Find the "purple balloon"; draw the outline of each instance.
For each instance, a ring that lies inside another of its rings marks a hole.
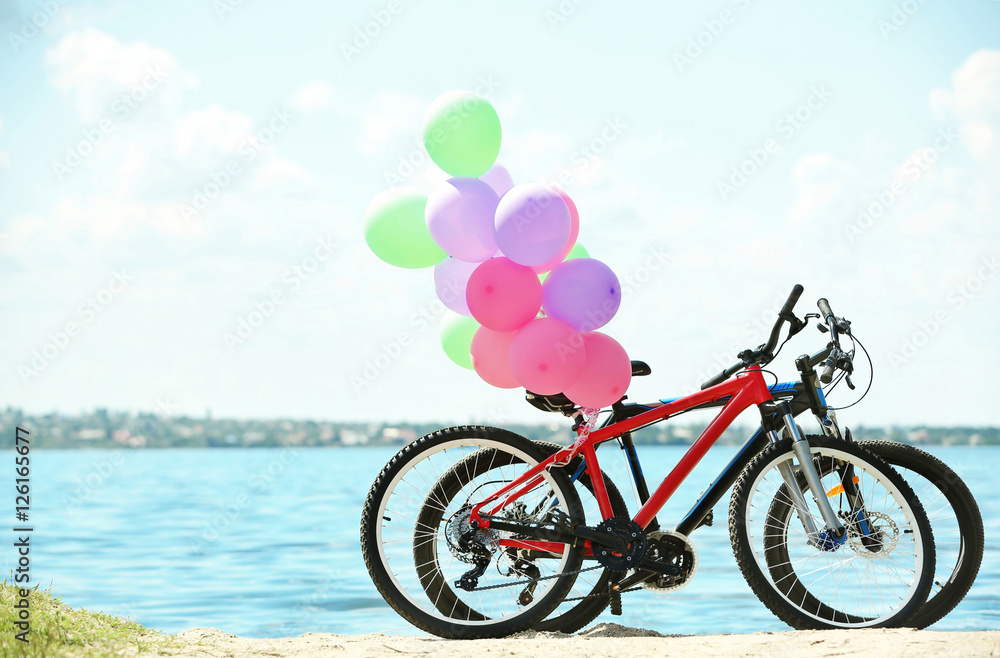
[[[542,265],[557,257],[569,239],[572,223],[569,209],[558,192],[535,182],[513,186],[503,197],[497,206],[495,219],[496,241],[504,255],[519,264],[530,267]]]
[[[451,256],[459,260],[479,263],[491,257],[498,251],[493,229],[493,220],[499,197],[488,184],[476,178],[453,178],[441,184],[429,195],[424,213],[428,230],[435,243]]]
[[[501,197],[514,186],[513,180],[510,174],[506,168],[499,164],[494,164],[487,172],[479,177],[479,179],[489,184],[500,197]]]
[[[552,270],[543,284],[543,309],[547,316],[562,320],[578,331],[592,331],[607,324],[616,314],[621,302],[621,291],[618,278],[606,264],[593,258],[578,258],[561,263]]]
[[[434,267],[434,279],[435,289],[438,297],[450,310],[465,316],[472,317],[466,299],[466,290],[469,278],[480,263],[462,261],[452,257],[448,257]]]

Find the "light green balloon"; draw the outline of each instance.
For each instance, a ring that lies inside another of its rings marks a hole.
[[[501,145],[501,128],[499,118],[495,110],[488,101],[470,92],[464,91],[453,91],[442,95],[433,102],[424,117],[423,134],[425,148],[436,165],[453,177],[478,177],[487,172],[496,160]]]
[[[471,355],[471,348],[473,337],[480,326],[478,322],[472,318],[448,311],[442,320],[441,329],[441,344],[448,357],[456,364],[466,369],[473,370]]]
[[[589,253],[578,241],[570,251],[567,255],[565,260],[569,260],[577,258],[590,258]]]
[[[394,266],[413,269],[432,266],[442,261],[447,255],[432,239],[427,229],[424,216],[427,196],[418,190],[406,187],[395,187],[384,191],[375,197],[366,210],[364,221],[365,240],[370,248],[380,259]]]

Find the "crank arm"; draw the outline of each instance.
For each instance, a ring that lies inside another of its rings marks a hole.
[[[528,540],[538,540],[548,542],[562,543],[577,546],[581,540],[589,541],[593,545],[609,548],[616,550],[624,549],[625,541],[614,535],[596,530],[587,526],[577,525],[568,531],[557,528],[541,528],[531,525],[526,525],[515,522],[488,519],[490,529],[514,533],[522,536]]]

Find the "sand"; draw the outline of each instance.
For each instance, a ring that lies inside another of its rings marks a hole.
[[[549,658],[603,656],[655,657],[752,656],[784,657],[821,656],[876,656],[880,658],[1000,656],[1000,631],[964,632],[945,632],[890,629],[818,631],[795,631],[741,635],[695,636],[666,636],[653,631],[612,624],[599,624],[574,635],[528,632],[501,640],[460,641],[401,635],[370,634],[357,636],[307,633],[299,637],[264,639],[243,638],[216,629],[196,628],[172,636],[183,648],[161,650],[161,655],[233,658],[247,656],[313,657],[328,656],[369,656],[374,657],[412,655],[447,656],[525,656]]]

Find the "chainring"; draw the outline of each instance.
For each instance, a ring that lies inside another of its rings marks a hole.
[[[625,517],[613,517],[601,522],[595,530],[613,535],[623,541],[623,546],[615,549],[594,544],[592,550],[597,561],[604,567],[617,571],[624,571],[637,567],[645,555],[647,544],[645,532],[637,523]]]
[[[697,569],[699,560],[697,550],[688,537],[675,531],[666,530],[652,532],[647,535],[649,543],[647,558],[662,563],[670,564],[676,573],[670,574],[658,574],[643,582],[642,586],[648,590],[659,593],[667,593],[676,591],[686,586],[690,581]]]

